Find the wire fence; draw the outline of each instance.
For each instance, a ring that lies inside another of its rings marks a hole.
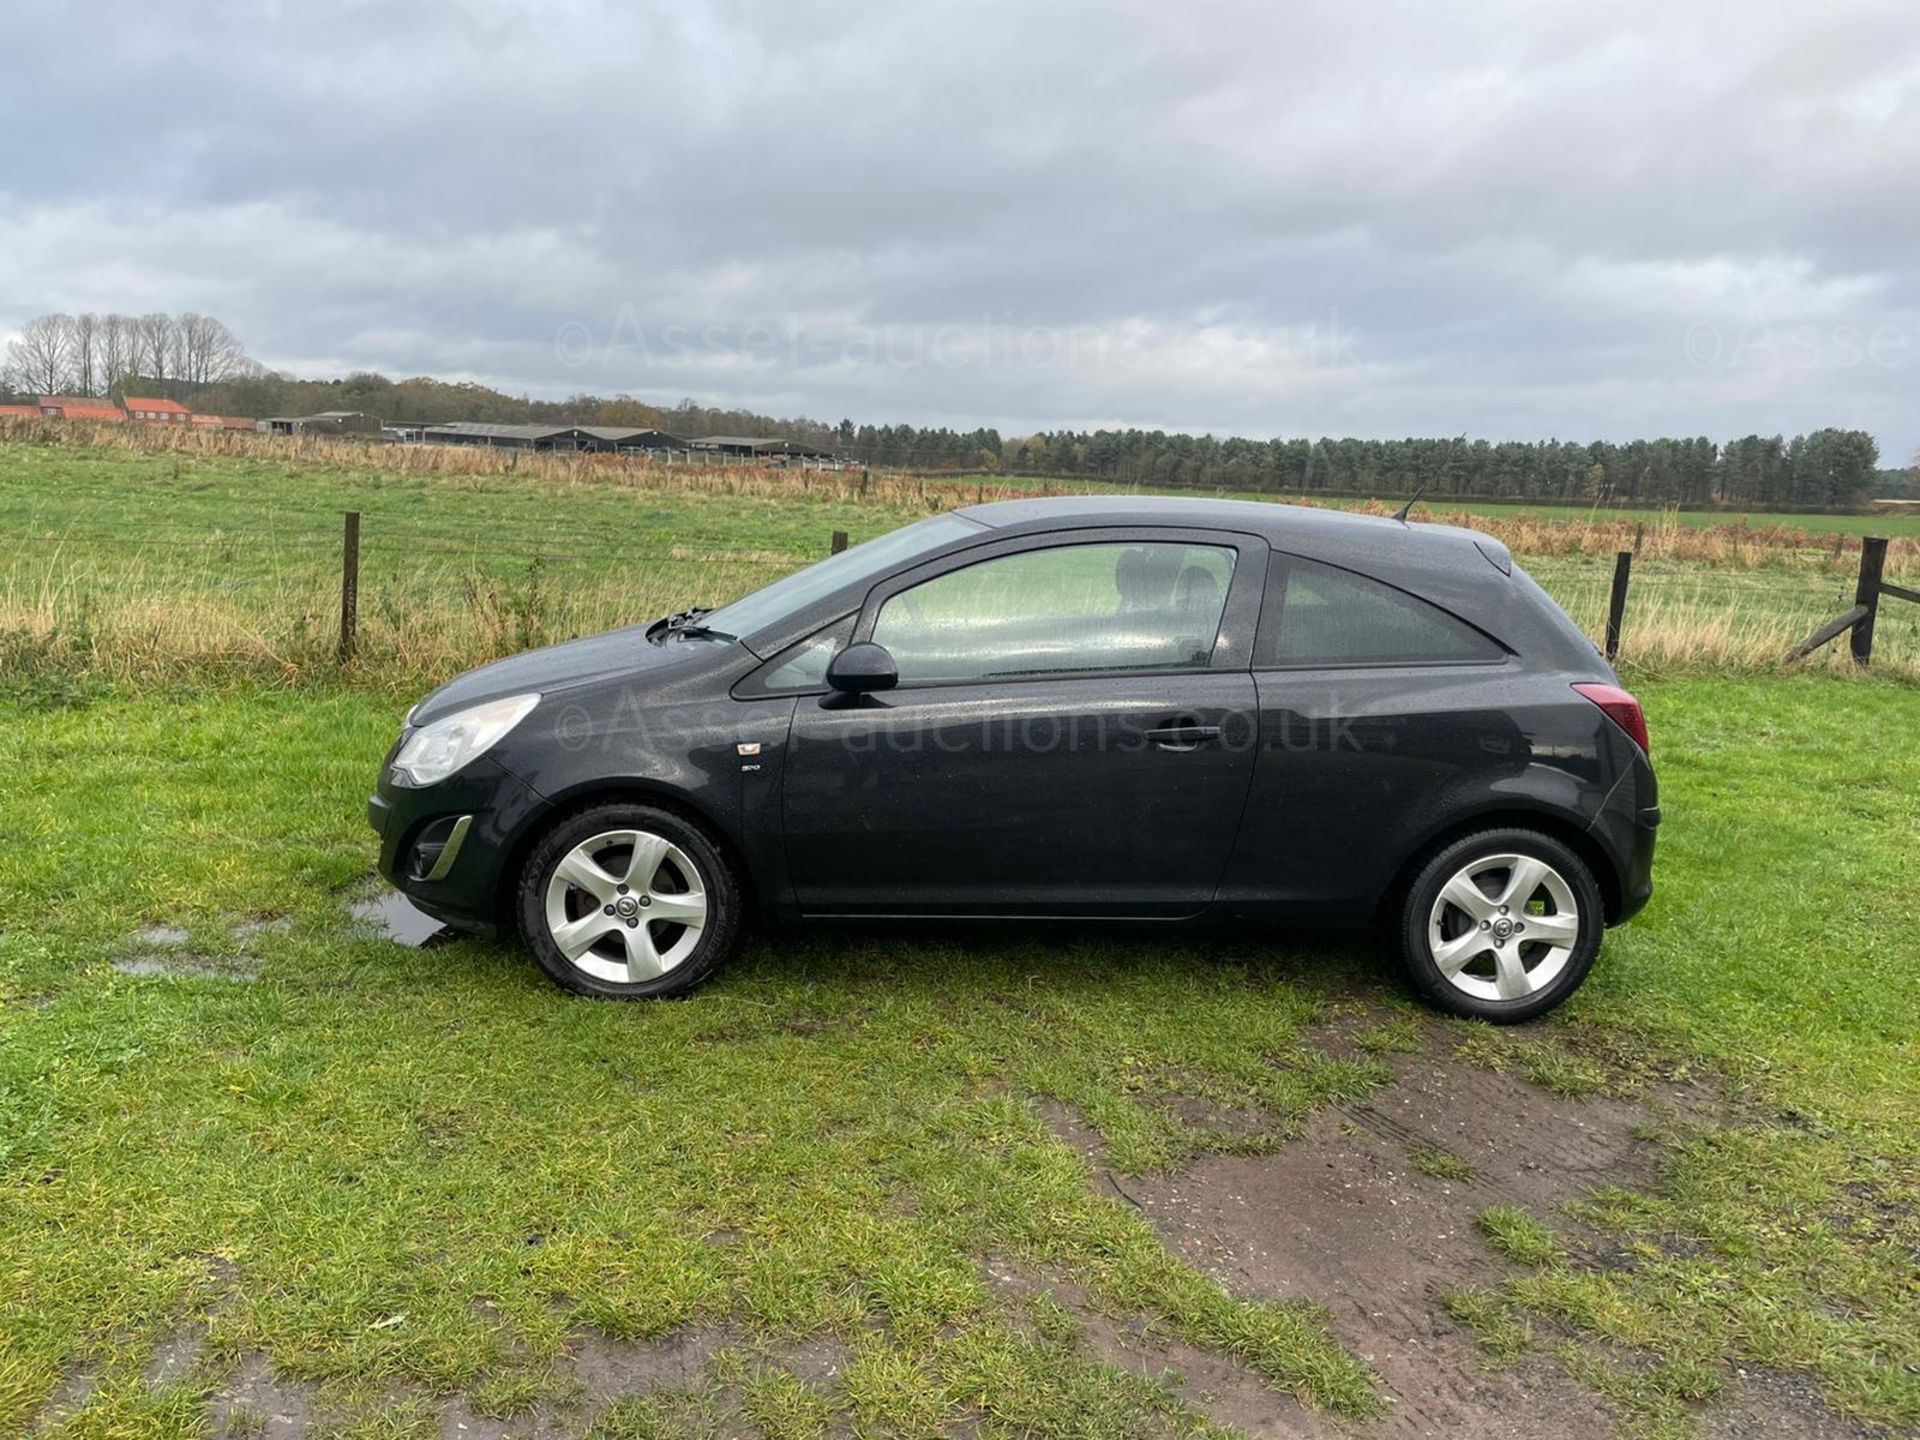
[[[737,536],[760,528],[721,508],[703,533],[690,534],[683,513],[656,525],[637,514],[612,531],[555,505],[506,523],[496,514],[469,528],[440,514],[408,516],[389,511],[363,517],[350,567],[341,511],[283,504],[217,522],[95,507],[61,509],[59,525],[18,515],[12,535],[0,534],[0,664],[73,663],[128,675],[211,666],[262,669],[294,676],[349,662],[363,672],[426,679],[539,644],[641,622],[696,604],[721,605],[846,544],[844,531],[778,528],[760,545],[739,544]],[[1652,555],[1636,559],[1622,604],[1617,607],[1612,553],[1518,553],[1545,589],[1627,669],[1777,666],[1790,647],[1856,602],[1858,559],[1865,551],[1821,543],[1781,553],[1777,564],[1714,563]],[[1920,674],[1920,606],[1891,605],[1879,609],[1877,651],[1893,674]],[[902,517],[880,512],[869,528],[888,529]],[[1894,564],[1916,569],[1905,551],[1895,550]]]
[[[0,541],[0,668],[71,666],[129,676],[229,668],[295,676],[349,663],[365,675],[390,674],[399,682],[433,678],[528,647],[644,621],[696,604],[720,604],[828,554],[832,532],[803,547],[791,541],[754,547],[649,538],[644,534],[582,535],[561,521],[542,526],[481,529],[379,516],[361,525],[353,570],[347,571],[342,514],[281,512],[193,533],[163,530],[148,517],[84,516],[56,527],[27,523]]]

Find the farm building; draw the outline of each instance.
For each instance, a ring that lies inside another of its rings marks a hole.
[[[39,412],[45,417],[70,420],[82,420],[92,422],[120,422],[126,419],[124,412],[110,401],[97,397],[79,396],[41,395],[39,399]]]
[[[40,406],[34,405],[0,404],[0,418],[41,418],[43,413]]]
[[[530,450],[576,450],[596,448],[588,437],[576,427],[529,424],[508,424],[477,422],[457,422],[421,427],[420,436],[423,443],[461,445]]]
[[[697,454],[722,456],[726,458],[752,460],[774,460],[791,458],[810,459],[832,459],[832,452],[827,449],[787,439],[726,436],[710,436],[692,440],[689,448]]]
[[[684,442],[664,432],[641,428],[464,422],[422,427],[419,434],[423,443],[485,446],[540,451],[564,451],[596,453],[673,451],[686,449]]]
[[[304,417],[271,417],[256,422],[256,428],[262,433],[286,436],[305,434],[328,436],[379,436],[383,427],[379,419],[360,412],[332,411]]]
[[[128,395],[123,402],[127,417],[137,422],[171,423],[186,424],[193,418],[187,407],[173,400],[155,397],[140,397]]]
[[[666,432],[644,428],[593,426],[578,427],[600,442],[606,449],[619,452],[661,453],[685,452],[688,443]]]

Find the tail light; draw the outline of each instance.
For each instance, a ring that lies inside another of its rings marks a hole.
[[[1646,753],[1650,755],[1649,736],[1645,717],[1641,705],[1631,693],[1615,685],[1600,683],[1578,683],[1571,686],[1574,690],[1599,708]]]

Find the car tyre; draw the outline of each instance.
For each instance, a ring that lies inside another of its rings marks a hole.
[[[1545,833],[1518,827],[1481,830],[1443,846],[1420,869],[1406,890],[1397,931],[1398,949],[1411,982],[1424,998],[1441,1010],[1498,1023],[1516,1023],[1540,1016],[1564,1002],[1584,981],[1598,954],[1605,926],[1604,899],[1590,867],[1568,846]]]
[[[559,822],[537,842],[520,875],[515,908],[522,936],[542,969],[559,985],[577,994],[606,999],[653,999],[684,995],[709,978],[739,947],[744,907],[740,882],[715,839],[701,826],[673,811],[645,804],[605,804],[575,812]]]

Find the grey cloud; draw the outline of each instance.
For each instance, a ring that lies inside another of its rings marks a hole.
[[[1906,400],[1920,365],[1920,269],[1911,252],[1920,146],[1920,17],[1906,3],[1355,6],[1238,3],[710,4],[456,4],[95,6],[82,34],[48,0],[29,0],[0,53],[0,124],[16,137],[0,187],[0,331],[54,306],[204,308],[223,315],[270,364],[444,372],[553,395],[589,387],[863,418],[1024,427],[1103,422],[1268,433],[1620,436],[1866,425],[1898,459],[1920,443]],[[555,337],[583,329],[599,341],[584,363]]]

